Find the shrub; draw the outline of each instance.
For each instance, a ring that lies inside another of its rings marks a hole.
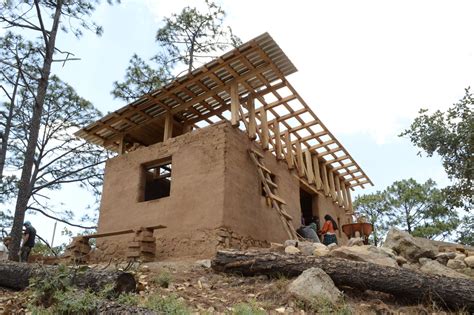
[[[261,309],[257,306],[256,301],[253,300],[247,303],[240,303],[234,306],[233,309],[233,314],[236,315],[263,315],[268,314],[263,310]]]
[[[168,287],[172,280],[172,278],[171,274],[167,271],[162,271],[152,280],[153,282],[163,288],[168,288]]]
[[[163,297],[159,295],[153,295],[149,297],[145,303],[145,307],[149,309],[153,310],[159,313],[168,314],[174,314],[179,315],[190,314],[190,311],[185,304],[181,301],[174,295]]]
[[[116,300],[117,303],[125,305],[133,306],[137,306],[139,303],[139,298],[136,294],[130,293],[121,293]]]

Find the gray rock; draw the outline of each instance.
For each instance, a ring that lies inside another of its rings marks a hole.
[[[422,264],[420,270],[425,273],[436,275],[438,275],[455,278],[469,279],[469,277],[456,271],[452,269],[447,267],[435,260],[433,260],[425,259]],[[421,264],[421,260],[420,258],[420,262]]]
[[[408,233],[397,229],[392,227],[387,235],[386,239],[382,247],[393,249],[398,255],[405,257],[408,261],[417,262],[419,258],[425,257],[430,258],[434,258],[437,250],[427,242],[422,242],[416,239]]]
[[[332,280],[322,269],[313,267],[304,271],[304,272],[289,285],[288,290],[289,293],[298,298],[309,302],[320,298],[328,300],[335,304],[343,294],[337,289]]]
[[[314,250],[317,248],[316,245],[322,245],[322,244],[310,242],[299,242],[298,245],[298,249],[305,255],[312,255]]]
[[[474,268],[474,256],[468,256],[470,257],[466,257],[464,260],[464,261],[470,268]]]
[[[456,253],[452,252],[443,252],[436,255],[435,258],[438,262],[444,265],[446,265],[449,259],[454,259],[456,255]]]
[[[284,246],[286,247],[291,246],[298,247],[298,243],[300,243],[296,240],[287,240],[284,242]]]
[[[395,259],[398,265],[401,266],[407,263],[408,262],[404,257],[400,256],[396,256]]]
[[[338,245],[334,243],[329,244],[327,247],[329,250],[332,250],[338,247]]]
[[[199,260],[195,262],[195,264],[204,268],[211,268],[211,260],[207,259],[203,259],[205,260]]]
[[[466,257],[466,255],[462,254],[456,254],[455,258],[453,259],[458,260],[464,261]]]
[[[356,246],[360,246],[364,245],[362,238],[359,237],[355,237],[350,239],[349,240],[347,244],[348,247]]]
[[[285,253],[292,254],[297,254],[301,252],[299,249],[294,246],[289,246],[285,247]]]
[[[398,269],[398,265],[395,259],[391,258],[387,253],[374,246],[370,245],[362,245],[364,246],[344,247],[336,248],[329,253],[328,257],[334,257],[341,258],[349,260],[358,261],[368,262],[385,266],[393,267]]]
[[[466,263],[463,261],[462,260],[450,259],[447,263],[447,267],[448,267],[452,269],[463,269],[467,267]]]

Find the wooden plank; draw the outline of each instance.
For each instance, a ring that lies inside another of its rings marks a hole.
[[[338,205],[341,207],[343,206],[343,202],[341,189],[339,177],[338,178],[337,174],[333,173],[335,185],[335,187],[337,198]]]
[[[119,140],[118,154],[121,155],[125,153],[125,134],[122,134]]]
[[[275,152],[277,160],[282,160],[283,158],[282,146],[281,139],[279,124],[278,122],[274,122],[273,125],[273,130],[275,137],[274,136],[275,146]]]
[[[261,158],[264,158],[264,155],[256,150],[252,149],[249,149],[249,151]]]
[[[347,199],[348,203],[348,210],[353,211],[352,198],[351,199],[350,187],[348,186],[346,186]]]
[[[256,131],[256,123],[255,110],[255,106],[254,97],[250,96],[247,102],[247,104],[249,123],[248,134],[250,139],[255,140],[257,136]]]
[[[171,113],[167,113],[165,117],[164,130],[164,134],[163,141],[165,141],[171,138],[172,137],[173,127],[173,117]]]
[[[278,196],[270,192],[269,197],[275,200],[281,204],[287,205],[286,204],[285,200]]]
[[[238,92],[238,83],[236,83],[230,86],[231,109],[231,122],[232,126],[237,127],[239,126],[239,112],[240,102]]]
[[[307,172],[306,173],[308,181],[311,184],[315,183],[314,173],[313,166],[312,156],[310,151],[309,150],[305,150],[305,156],[306,168]]]
[[[127,230],[123,230],[111,232],[98,233],[94,234],[86,235],[81,236],[81,238],[88,239],[93,238],[97,238],[104,237],[113,236],[131,233],[133,233],[137,230],[131,229],[125,229]],[[153,226],[146,227],[144,228],[152,230],[166,228],[166,226],[162,225],[157,225]]]
[[[286,152],[286,159],[288,166],[288,167],[290,170],[294,169],[293,151],[292,148],[293,148],[291,143],[290,134],[287,129],[285,134]]]
[[[296,145],[296,155],[298,171],[298,176],[303,177],[305,176],[305,168],[304,164],[302,151],[300,142],[297,142]]]
[[[323,189],[322,188],[322,181],[320,173],[320,167],[317,155],[313,155],[313,163],[314,173],[316,188],[319,190]]]
[[[268,174],[272,174],[272,172],[262,164],[258,162],[256,162],[257,166],[263,170],[264,171],[268,173]]]
[[[331,195],[333,201],[335,202],[337,199],[337,197],[335,189],[334,178],[334,174],[332,170],[329,170],[328,175],[330,191],[330,195]]]
[[[330,195],[330,191],[328,182],[328,178],[327,169],[324,163],[319,164],[321,165],[320,170],[321,168],[321,172],[323,184],[323,188],[326,196],[328,196]]]
[[[260,109],[260,119],[261,125],[260,123],[261,135],[261,140],[262,146],[264,150],[268,150],[269,148],[269,130],[267,120],[267,115],[266,111],[263,107],[261,108]]]
[[[341,183],[341,189],[343,200],[343,205],[345,209],[348,209],[349,207],[347,196],[347,193],[344,179],[341,178],[340,185]]]

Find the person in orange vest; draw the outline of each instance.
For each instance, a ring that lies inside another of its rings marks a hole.
[[[337,231],[338,227],[335,221],[331,216],[327,214],[327,215],[324,216],[325,222],[322,229],[321,228],[320,234],[323,235],[323,244],[327,246],[333,243],[337,244],[337,239],[335,231],[336,229]]]

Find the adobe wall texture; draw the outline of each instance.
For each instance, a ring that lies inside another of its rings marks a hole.
[[[148,147],[143,148],[109,160],[106,165],[99,220],[99,233],[160,224],[167,225],[166,229],[156,230],[155,235],[157,242],[157,259],[191,256],[196,257],[210,257],[219,248],[231,247],[241,249],[266,246],[271,242],[282,242],[288,238],[275,210],[267,206],[261,192],[261,185],[256,168],[250,158],[247,150],[252,147],[262,152],[244,133],[226,123],[222,123],[188,133]],[[288,169],[285,162],[276,160],[270,152],[265,152],[265,164],[276,176],[279,194],[287,203],[286,211],[294,218],[293,223],[295,228],[299,227],[301,215],[299,196],[299,181]],[[172,180],[170,196],[163,198],[144,202],[140,201],[144,192],[144,179],[143,164],[168,158],[172,155]],[[100,259],[125,256],[127,242],[133,235],[98,239],[96,256]],[[345,221],[344,210],[333,204],[330,199],[321,196],[313,200],[313,213],[321,218],[328,213]]]

